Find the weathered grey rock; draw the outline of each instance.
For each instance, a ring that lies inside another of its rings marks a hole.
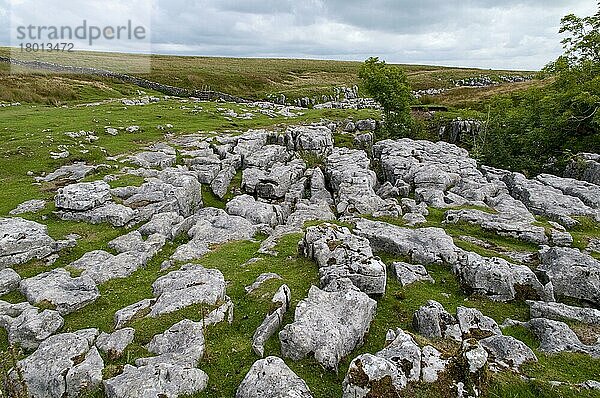
[[[74,242],[57,242],[48,235],[46,226],[38,223],[20,218],[0,218],[0,269],[18,264],[22,264],[34,259],[42,259],[63,248],[71,246]]]
[[[460,354],[465,361],[468,368],[468,372],[476,375],[480,373],[484,368],[487,363],[489,357],[487,352],[482,346],[478,340],[474,339],[470,339],[463,341],[461,353]]]
[[[241,195],[236,197],[227,203],[226,208],[227,212],[232,215],[244,217],[254,224],[265,224],[273,227],[284,222],[283,221],[281,211],[277,206],[263,202],[257,201],[251,196],[247,195]]]
[[[158,173],[158,179],[167,185],[165,194],[167,201],[173,203],[172,208],[185,218],[194,214],[203,207],[201,188],[202,188],[195,173],[191,172],[184,168],[178,168],[170,168],[163,170]]]
[[[570,178],[563,178],[547,174],[543,174],[536,177],[536,179],[544,184],[560,190],[565,194],[579,198],[585,204],[595,209],[600,209],[600,185],[590,183],[585,181],[581,181]]]
[[[321,224],[321,225],[308,228],[301,244],[301,249],[305,256],[315,260],[319,268],[320,283],[323,288],[328,286],[333,280],[347,278],[357,287],[366,294],[384,294],[385,290],[387,277],[385,264],[374,256],[367,239],[352,234],[348,228],[330,224]]]
[[[589,153],[578,153],[565,170],[565,176],[593,183],[593,184],[600,185],[600,155]]]
[[[142,358],[136,360],[136,365],[141,366],[165,363],[175,364],[191,368],[195,367],[204,354],[205,348],[205,341],[203,331],[202,323],[184,319],[171,327],[163,333],[154,336],[147,347],[148,351],[157,355],[156,357]]]
[[[501,335],[502,333],[499,326],[497,324],[493,319],[484,315],[477,309],[458,306],[457,311],[456,318],[458,321],[461,332],[464,339],[473,338],[480,339],[496,335]]]
[[[104,204],[111,199],[110,191],[110,187],[105,181],[96,181],[94,182],[73,184],[59,189],[57,194],[55,197],[55,203],[57,208],[66,210],[81,211],[89,210]]]
[[[140,318],[146,315],[150,312],[150,308],[155,302],[155,300],[148,299],[144,299],[139,302],[135,303],[124,308],[116,312],[114,317],[115,329],[119,329],[121,328],[130,321],[136,318]]]
[[[519,369],[521,365],[527,362],[537,362],[537,357],[527,345],[511,336],[495,335],[481,340],[480,343],[488,353],[490,362],[493,362],[496,366],[496,370],[499,370],[507,368],[515,370]]]
[[[146,151],[133,155],[128,158],[129,162],[130,162],[140,167],[147,168],[156,168],[165,169],[171,167],[175,165],[177,159],[175,154],[171,154],[165,153],[161,151]]]
[[[135,335],[135,329],[131,328],[123,328],[110,334],[102,332],[98,337],[95,344],[98,349],[109,356],[112,360],[120,358],[123,354],[127,346],[133,342]]]
[[[300,378],[287,366],[283,360],[277,357],[267,357],[267,358],[256,361],[238,388],[236,394],[236,398],[313,398],[310,390],[304,381]]]
[[[302,160],[297,159],[285,164],[276,164],[267,171],[256,168],[248,168],[243,171],[242,176],[242,188],[246,193],[257,196],[261,198],[274,200],[283,199],[294,183],[304,176],[306,166]]]
[[[222,322],[227,321],[227,323],[232,324],[234,319],[234,305],[230,298],[226,296],[225,301],[222,305],[210,312],[207,316],[202,319],[201,323],[205,328],[208,326],[215,325]]]
[[[590,355],[595,358],[600,358],[600,345],[591,346],[585,345],[581,342],[573,330],[570,329],[568,325],[563,322],[539,318],[534,318],[525,324],[536,336],[540,342],[539,350],[547,353],[554,354],[562,352],[578,352]]]
[[[33,397],[50,398],[76,397],[87,391],[91,391],[101,383],[102,377],[103,362],[95,348],[91,348],[93,344],[84,334],[74,333],[66,333],[50,337],[41,343],[38,349],[28,357],[18,362],[18,365],[22,371],[29,395]]]
[[[476,293],[485,294],[494,300],[503,301],[509,301],[517,298],[526,299],[532,299],[553,300],[551,285],[543,286],[530,268],[523,265],[513,264],[501,258],[487,258],[473,252],[464,252],[459,261],[454,267],[454,271],[463,286]]]
[[[114,239],[108,243],[108,247],[119,253],[135,253],[139,255],[142,263],[144,264],[161,250],[166,242],[166,236],[159,233],[152,234],[147,240],[142,239],[142,234],[138,231],[133,231]]]
[[[533,214],[544,216],[560,223],[565,226],[571,227],[579,223],[571,216],[587,216],[598,219],[600,217],[598,211],[586,205],[577,197],[565,195],[561,190],[545,185],[539,181],[526,179],[522,174],[514,173],[504,178],[504,182],[507,184],[512,196],[522,201]]]
[[[309,178],[309,182],[310,198],[311,203],[320,203],[324,202],[329,204],[333,203],[333,199],[331,193],[327,189],[325,177],[322,171],[318,166],[316,168],[308,170],[307,173]]]
[[[105,367],[103,361],[99,353],[95,347],[92,347],[86,355],[81,363],[77,364],[67,372],[66,379],[67,391],[73,392],[67,395],[69,396],[80,396],[100,385],[102,381],[102,369]]]
[[[464,222],[481,226],[485,230],[491,231],[501,236],[509,237],[536,244],[547,244],[548,242],[544,227],[533,225],[534,219],[528,217],[524,218],[519,214],[512,212],[505,212],[501,210],[499,213],[490,213],[479,210],[468,209],[462,210],[450,210],[445,213],[445,222],[455,224],[460,222]]]
[[[388,215],[398,217],[402,215],[402,211],[396,200],[392,199],[384,200],[375,193],[374,189],[377,184],[377,178],[375,172],[370,169],[370,161],[366,152],[344,148],[336,148],[326,159],[325,173],[328,178],[332,189],[335,194],[334,199],[338,212],[348,215],[357,214],[372,214],[378,216]]]
[[[409,381],[419,381],[421,373],[421,359],[422,355],[421,350],[412,337],[401,329],[397,329],[388,331],[388,335],[385,340],[392,340],[384,349],[375,354],[381,358],[391,361]]]
[[[175,212],[166,212],[164,213],[160,213],[153,215],[150,221],[139,228],[139,233],[146,236],[157,234],[161,234],[169,239],[173,238],[173,231],[176,225],[177,225],[184,221],[184,217]]]
[[[400,255],[409,256],[413,262],[425,264],[441,263],[454,264],[457,262],[460,249],[455,246],[453,240],[443,229],[437,228],[431,228],[411,229],[398,227],[382,222],[361,219],[356,222],[356,227],[354,233],[368,239],[373,250]]]
[[[171,259],[181,261],[190,261],[201,257],[209,251],[208,245],[213,244],[222,244],[231,241],[251,240],[257,232],[257,226],[246,219],[242,217],[228,215],[224,210],[212,208],[206,208],[201,210],[188,222],[184,222],[188,227],[186,232],[191,239],[188,243],[178,247]]]
[[[436,282],[433,279],[428,273],[425,267],[421,265],[415,265],[402,262],[394,262],[391,266],[394,275],[398,281],[402,286],[406,286],[412,284],[416,282],[424,281],[434,283]]]
[[[183,266],[177,271],[173,271],[166,275],[157,279],[152,285],[154,295],[157,297],[156,302],[152,307],[149,316],[154,317],[164,314],[170,313],[194,304],[202,304],[214,305],[225,298],[225,281],[221,272],[214,269],[206,269],[200,265],[188,264]]]
[[[438,379],[440,374],[446,370],[450,360],[443,359],[441,354],[438,350],[433,347],[428,345],[422,348],[421,369],[421,378],[423,382],[430,383],[435,383]]]
[[[253,285],[247,286],[245,288],[246,294],[249,294],[259,288],[266,282],[273,279],[282,280],[281,276],[275,273],[264,273],[260,275],[259,275],[256,280],[251,284]]]
[[[356,122],[356,129],[360,131],[374,131],[376,128],[377,124],[375,120],[371,119],[363,119],[365,120],[360,120]]]
[[[100,250],[86,253],[79,259],[69,265],[72,268],[82,271],[82,276],[91,278],[98,286],[112,279],[123,278],[127,277],[143,266],[148,259],[141,252],[126,252],[115,256],[107,252]]]
[[[264,345],[268,340],[280,327],[283,321],[283,317],[289,308],[291,299],[291,291],[287,285],[282,285],[275,294],[271,301],[276,307],[276,309],[268,314],[261,325],[256,330],[253,336],[252,350],[258,355],[262,357],[264,356]]]
[[[221,169],[221,170],[213,180],[211,183],[211,189],[215,195],[222,199],[226,195],[228,191],[232,181],[236,174],[236,169],[233,167],[225,167]]]
[[[293,127],[288,127],[285,134],[285,139],[288,149],[288,150],[298,152],[310,152],[321,155],[326,155],[332,151],[334,143],[332,131],[328,128],[324,126],[295,126]]]
[[[433,300],[429,300],[426,305],[419,308],[413,316],[412,324],[415,331],[425,337],[433,339],[446,338],[452,338],[458,341],[462,341],[462,333],[455,317],[448,313],[441,304]]]
[[[59,210],[54,213],[60,218],[69,221],[87,222],[93,224],[98,224],[107,223],[117,227],[123,227],[132,221],[133,221],[137,214],[136,210],[120,204],[110,202],[96,208],[84,211],[65,211]]]
[[[36,308],[30,308],[24,310],[16,317],[10,320],[6,328],[8,333],[8,339],[11,344],[17,344],[27,350],[33,350],[37,348],[40,343],[59,330],[64,325],[64,320],[57,311],[49,310],[40,311]]]
[[[387,359],[375,355],[367,354],[363,354],[353,360],[351,363],[343,383],[343,398],[363,398],[375,396],[382,394],[386,397],[400,397],[402,390],[406,387],[407,383],[406,377],[396,365]]]
[[[202,370],[194,368],[187,368],[180,365],[164,363],[139,367],[135,367],[130,365],[125,365],[123,372],[119,375],[110,379],[104,381],[104,389],[108,398],[124,398],[157,397],[175,398],[185,395],[190,395],[201,392],[206,388],[208,381],[208,376]]]
[[[600,325],[600,310],[592,308],[586,308],[570,306],[562,303],[537,301],[528,301],[530,308],[530,318],[543,318],[560,321],[561,320],[570,320],[592,325]]]
[[[10,268],[0,269],[0,296],[2,296],[18,289],[21,279],[21,278],[17,272]]]
[[[267,145],[245,157],[243,162],[244,168],[254,167],[267,170],[272,167],[277,163],[285,163],[291,159],[291,154],[284,146],[278,145]]]
[[[93,280],[89,276],[84,276],[73,278],[66,269],[59,268],[22,281],[20,287],[21,292],[26,296],[28,301],[33,304],[38,304],[42,302],[47,302],[56,307],[56,310],[62,315],[76,311],[93,302],[101,295]]]
[[[315,359],[328,369],[337,369],[338,362],[361,344],[374,316],[377,303],[364,293],[352,290],[332,292],[325,292],[314,286],[309,290],[308,297],[300,302],[296,308],[294,323],[286,325],[279,334],[281,345],[282,354],[294,360],[299,360],[314,352]]]
[[[541,264],[538,267],[538,271],[544,274],[553,284],[555,295],[574,298],[590,302],[596,305],[600,305],[600,262],[587,254],[581,252],[577,249],[553,247],[553,248],[546,247],[541,250],[539,254]]]
[[[239,154],[243,157],[255,152],[261,148],[266,145],[270,135],[266,130],[249,130],[237,138],[237,143],[234,149],[234,153]]]
[[[557,246],[570,247],[573,243],[573,237],[569,232],[552,229],[550,235],[550,240],[551,244]]]
[[[47,203],[43,200],[30,200],[21,204],[16,208],[10,211],[9,215],[20,215],[26,213],[36,213],[44,209]]]
[[[56,180],[79,181],[85,178],[89,174],[94,171],[98,169],[99,166],[95,166],[87,165],[84,163],[74,163],[74,164],[62,166],[54,172],[50,173],[44,177],[35,178],[38,181],[51,182]]]

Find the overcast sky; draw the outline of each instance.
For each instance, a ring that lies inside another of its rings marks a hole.
[[[154,0],[120,1],[112,0],[66,1],[56,0],[0,0],[0,44],[10,44],[11,20],[25,23],[45,18],[47,24],[74,24],[83,19],[97,18],[107,24],[122,18],[150,18],[152,52],[171,54],[254,57],[316,58],[320,59],[363,60],[370,56],[377,56],[390,62],[514,69],[538,69],[561,54],[560,38],[557,34],[561,17],[569,13],[592,15],[598,10],[596,0],[482,0],[475,1],[439,0]],[[113,42],[94,49],[133,51],[132,43]]]

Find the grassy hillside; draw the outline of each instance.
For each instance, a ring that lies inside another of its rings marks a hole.
[[[136,75],[153,81],[189,89],[201,89],[207,86],[215,90],[248,98],[261,99],[270,94],[284,94],[289,98],[309,97],[333,93],[333,87],[360,85],[357,74],[360,62],[283,59],[268,59],[193,57],[154,55],[148,61],[148,56],[129,54],[81,52],[70,54],[45,53],[42,59],[67,65],[94,67],[102,67],[115,71],[127,71],[129,66],[150,61],[151,69],[150,73]],[[126,93],[131,87],[88,77],[49,79],[42,74],[28,75],[19,79],[24,90],[15,90],[9,71],[9,66],[0,64],[0,101],[52,102],[97,99],[116,96],[121,92]],[[523,89],[533,83],[507,84],[485,89],[465,89],[453,88],[452,80],[456,80],[480,76],[523,75],[529,72],[500,71],[416,65],[399,65],[407,72],[412,89],[444,88],[453,89],[435,99],[436,103],[465,106],[500,91],[504,92]],[[81,85],[89,81],[94,82],[88,92],[82,94]],[[0,54],[5,56],[10,53],[8,49],[2,48]]]

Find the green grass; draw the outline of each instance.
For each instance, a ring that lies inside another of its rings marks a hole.
[[[201,89],[205,87],[243,97],[261,99],[270,94],[283,94],[292,99],[333,94],[333,87],[360,85],[358,72],[361,62],[291,59],[268,59],[170,56],[154,55],[150,57],[131,54],[88,52],[76,52],[69,54],[42,54],[45,60],[68,65],[98,67],[127,72],[130,66],[150,61],[151,71],[137,76],[162,83],[189,89]],[[67,75],[62,77],[55,83],[43,73],[20,76],[17,82],[12,82],[9,74],[9,66],[0,64],[0,100],[48,103],[103,99],[109,97],[120,97],[135,90],[131,86],[119,84],[101,79]],[[416,65],[399,65],[406,73],[413,89],[446,88],[451,90],[430,100],[436,103],[446,105],[474,106],[496,94],[525,89],[536,82],[501,85],[482,89],[464,88],[454,88],[452,81],[483,75],[493,76],[510,74],[517,75],[529,74],[527,72],[495,71],[468,68]],[[6,55],[10,49],[0,48],[0,54]]]

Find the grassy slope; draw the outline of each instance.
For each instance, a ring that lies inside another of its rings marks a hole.
[[[265,59],[202,57],[186,57],[155,55],[150,58],[152,72],[138,75],[158,82],[191,89],[201,89],[208,86],[216,90],[239,96],[262,99],[268,94],[282,93],[291,98],[332,94],[332,87],[360,85],[357,75],[361,63],[356,62],[288,59]],[[407,73],[411,86],[415,89],[438,88],[453,88],[451,81],[483,75],[491,76],[513,74],[522,74],[528,72],[495,71],[478,69],[415,65],[399,65]],[[146,56],[87,52],[68,55],[58,54],[43,54],[44,59],[68,65],[103,67],[116,71],[125,70],[130,65],[149,60]],[[454,89],[436,99],[436,103],[464,106],[475,103],[480,97],[485,99],[494,93],[523,89],[529,84],[505,84],[497,87],[486,89]],[[40,83],[41,87],[31,85],[39,96],[50,95],[61,97],[63,101],[73,100],[79,91],[60,86],[52,87],[47,95],[44,91],[44,85]],[[32,97],[23,93],[16,93],[10,88],[8,98],[19,98],[19,94],[23,96],[22,102]],[[3,70],[0,64],[0,88],[6,85],[11,88],[10,81],[2,83]],[[7,49],[0,49],[0,55],[8,53]],[[62,98],[58,90],[67,90]],[[0,89],[0,100],[10,100],[4,98]]]

